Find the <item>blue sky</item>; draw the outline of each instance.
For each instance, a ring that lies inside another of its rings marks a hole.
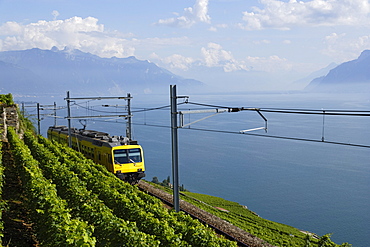
[[[340,63],[357,58],[363,50],[370,49],[370,0],[308,0],[302,1],[290,0],[156,0],[138,0],[134,1],[118,0],[97,1],[93,0],[0,0],[0,51],[29,49],[36,47],[43,49],[50,49],[55,46],[61,49],[65,47],[74,48],[104,57],[121,57],[134,56],[142,60],[148,60],[177,74],[190,78],[198,79],[208,84],[222,87],[226,85],[233,89],[284,89],[292,82],[326,66],[333,62]]]

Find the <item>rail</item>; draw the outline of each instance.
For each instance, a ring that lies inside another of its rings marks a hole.
[[[180,210],[203,223],[207,225],[214,230],[217,234],[221,235],[230,240],[237,242],[238,246],[245,247],[249,247],[266,246],[270,247],[273,246],[260,239],[237,227],[227,222],[222,219],[207,212],[187,202],[181,200],[180,205]],[[139,189],[161,200],[165,204],[173,209],[173,197],[172,195],[157,188],[149,184],[144,181],[140,181],[138,185]]]

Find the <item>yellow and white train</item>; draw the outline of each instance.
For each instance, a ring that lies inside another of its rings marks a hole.
[[[72,128],[71,130],[72,144],[72,148],[80,152],[97,163],[104,165],[109,171],[113,173],[119,178],[131,184],[136,184],[141,178],[145,177],[145,170],[143,150],[141,146],[136,143],[138,142],[128,140],[128,138],[120,136],[111,136],[107,133],[97,131]],[[65,126],[50,126],[47,133],[49,139],[64,144],[68,145],[68,128]]]

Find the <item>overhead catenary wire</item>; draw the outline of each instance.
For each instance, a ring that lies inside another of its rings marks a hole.
[[[346,110],[336,109],[310,109],[288,108],[269,108],[237,107],[223,106],[186,101],[176,104],[179,105],[188,104],[203,107],[213,108],[232,109],[237,109],[240,111],[256,111],[281,114],[288,114],[323,115],[323,122],[322,135],[321,139],[314,139],[295,137],[253,133],[236,131],[222,130],[198,128],[182,128],[185,130],[189,130],[209,132],[231,134],[239,134],[259,137],[288,140],[309,142],[322,143],[365,148],[370,148],[370,145],[362,144],[340,142],[325,140],[324,135],[325,115],[334,116],[370,117],[370,111],[364,110],[352,110],[344,109]],[[166,109],[170,107],[170,105],[158,106],[160,107],[143,108],[131,111],[133,113],[139,113]],[[155,124],[147,123],[147,119],[145,117],[144,123],[133,122],[134,125],[141,125],[150,127],[171,128],[170,126],[159,124]],[[109,113],[121,113],[116,111],[105,111],[91,108],[96,106],[86,107],[75,102],[72,105],[80,107],[91,111]],[[126,124],[123,122],[117,121],[117,119],[110,119],[114,121],[104,120],[93,120],[108,123]],[[58,110],[67,108],[60,106]],[[51,117],[63,118],[64,117],[50,116]],[[83,103],[90,102],[87,101]]]
[[[338,110],[334,111],[330,110],[314,110],[316,111],[309,110],[305,111],[301,110],[302,111],[284,110],[270,110],[262,108],[259,108],[259,111],[264,112],[278,113],[295,114],[299,114],[318,115],[322,115],[341,116],[360,116],[369,117],[370,115],[370,111],[364,111],[360,112],[358,111]]]
[[[150,111],[159,110],[165,109],[170,107],[170,105],[167,105],[158,107],[150,108],[139,108],[142,110],[132,110],[131,112],[133,113],[146,112]],[[99,110],[91,108],[94,106],[88,107],[84,106],[80,104],[75,103],[72,105],[75,105],[81,108],[86,109],[92,111],[106,113],[126,113],[127,111],[122,112],[112,111]],[[186,103],[184,102],[180,102],[182,103],[178,103],[178,105],[181,105]]]
[[[311,109],[293,108],[264,108],[262,109],[270,110],[274,110],[291,111],[314,111],[319,112],[324,110],[324,109]],[[343,110],[335,109],[325,109],[326,110],[324,111],[335,112],[365,112],[370,113],[370,111],[361,110],[357,110],[341,109]]]
[[[91,107],[87,107],[80,104],[75,103],[75,104],[72,105],[76,105],[81,108],[84,109],[95,112],[108,113],[114,113],[123,114],[127,112],[128,111],[120,112],[114,111],[110,111],[100,110],[94,109]]]
[[[332,141],[304,138],[295,137],[281,136],[275,135],[261,134],[253,133],[247,132],[249,133],[243,133],[234,131],[216,130],[208,129],[195,128],[185,129],[187,130],[192,130],[209,132],[213,132],[231,134],[237,134],[248,135],[252,136],[269,138],[280,139],[309,142],[334,144],[346,146],[359,147],[366,148],[370,148],[370,145],[352,143],[348,143]]]
[[[146,112],[150,111],[161,110],[168,108],[170,108],[170,105],[164,105],[166,106],[162,106],[150,108],[135,108],[138,109],[142,109],[140,110],[131,110],[132,113]],[[176,104],[179,106],[180,105],[186,104],[186,102],[181,102]]]
[[[370,111],[350,110],[341,110],[337,109],[333,110],[323,109],[300,109],[278,108],[266,108],[244,107],[235,107],[223,106],[207,104],[192,102],[187,102],[187,104],[189,104],[201,106],[214,108],[233,109],[237,109],[240,111],[255,111],[257,110],[261,112],[279,113],[292,114],[302,114],[317,115],[321,115],[326,114],[324,115],[345,116],[360,116],[369,117],[370,115]]]
[[[191,127],[193,128],[180,128],[185,131],[188,130],[207,132],[220,133],[226,134],[245,135],[251,136],[268,138],[277,139],[308,142],[319,143],[323,143],[337,145],[346,146],[357,147],[366,148],[370,148],[370,145],[353,143],[347,143],[343,142],[331,141],[321,139],[313,139],[296,137],[282,136],[276,135],[262,134],[246,132],[242,133],[239,131],[221,130],[211,129],[197,128]],[[133,122],[132,124],[134,125],[138,125],[151,127],[164,128],[170,129],[172,127],[171,126],[159,124],[137,123]],[[97,121],[109,123],[119,123],[124,124],[124,122],[113,122],[98,120],[94,120]]]

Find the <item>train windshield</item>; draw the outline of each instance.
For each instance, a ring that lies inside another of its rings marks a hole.
[[[115,164],[134,163],[142,162],[142,160],[141,153],[139,148],[136,148],[132,149],[122,149],[114,150],[114,160]]]

